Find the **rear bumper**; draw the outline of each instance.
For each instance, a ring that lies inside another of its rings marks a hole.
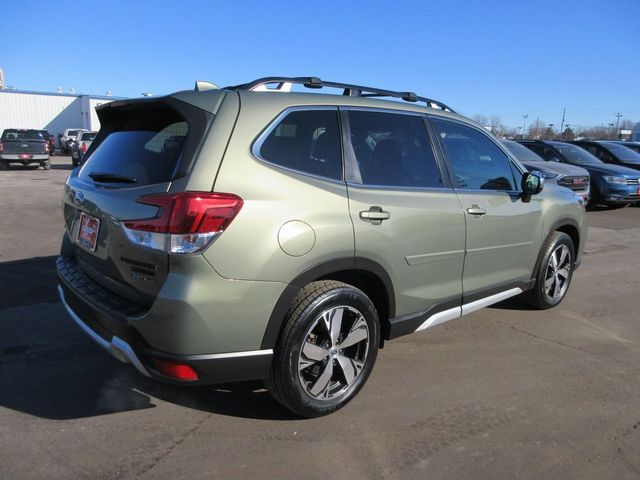
[[[58,285],[58,292],[61,300],[68,313],[77,325],[100,346],[109,352],[114,356],[125,363],[131,362],[139,372],[146,376],[150,376],[150,374],[132,348],[127,342],[115,335],[108,341],[95,331],[81,319],[69,305],[66,300],[62,287]]]
[[[39,163],[44,162],[49,160],[49,153],[45,154],[31,154],[31,158],[20,158],[20,154],[4,154],[0,155],[0,160],[5,161],[12,163],[20,163],[26,165],[32,163]]]
[[[171,383],[188,384],[210,384],[263,379],[268,376],[273,354],[272,349],[248,350],[230,349],[219,353],[200,353],[193,342],[182,342],[183,353],[166,352],[149,343],[148,339],[154,340],[154,336],[147,333],[154,329],[156,334],[165,328],[164,319],[153,313],[156,306],[147,311],[141,310],[136,311],[126,302],[116,303],[115,298],[107,298],[99,286],[95,285],[79,271],[70,266],[68,260],[60,257],[58,261],[59,294],[63,304],[74,322],[99,345],[119,360],[131,364],[143,375]],[[198,375],[198,380],[179,380],[155,370],[155,359],[165,360],[175,363],[190,366]],[[171,338],[187,340],[189,329],[199,329],[194,323],[184,324],[187,314],[166,320],[172,323]],[[237,316],[232,319],[239,329],[250,325],[241,326],[242,318]],[[211,318],[208,330],[215,332],[216,320]],[[216,343],[210,333],[203,341],[212,345]],[[170,313],[173,309],[164,304],[164,310]],[[205,336],[204,330],[200,330],[198,337]],[[224,338],[216,338],[220,343]],[[160,303],[169,301],[163,298]]]

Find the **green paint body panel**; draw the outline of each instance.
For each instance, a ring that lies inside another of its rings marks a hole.
[[[212,90],[200,92],[178,92],[172,97],[215,114],[189,173],[167,184],[145,187],[144,192],[216,191],[237,194],[244,202],[240,212],[223,234],[200,255],[168,255],[168,272],[146,314],[128,320],[150,346],[160,351],[184,355],[211,354],[259,350],[277,302],[289,284],[304,272],[335,259],[362,257],[377,263],[389,274],[395,294],[396,317],[423,311],[441,302],[462,301],[463,294],[532,277],[542,245],[553,227],[576,225],[582,242],[577,248],[579,262],[586,235],[584,208],[570,190],[550,185],[528,202],[506,192],[416,188],[377,188],[326,179],[274,166],[253,156],[253,143],[280,113],[291,107],[315,106],[335,108],[346,106],[375,108],[451,118],[468,124],[473,123],[456,114],[412,104],[369,98],[316,94]],[[98,207],[113,217],[109,228],[116,228],[121,219],[154,217],[156,208],[134,202],[138,195],[134,188],[88,194]],[[390,218],[377,225],[361,219],[359,213],[375,205],[390,213]],[[476,203],[488,212],[480,218],[466,212]],[[134,258],[139,247],[129,247]],[[71,192],[65,203],[72,206]],[[511,157],[521,170],[525,169]]]

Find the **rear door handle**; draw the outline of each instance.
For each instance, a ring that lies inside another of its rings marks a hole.
[[[466,210],[469,214],[474,215],[481,216],[486,214],[487,212],[478,205],[476,203]]]
[[[390,212],[383,211],[380,206],[371,206],[368,210],[359,212],[359,215],[362,220],[367,221],[374,225],[380,225],[383,220],[389,219],[391,216]]]

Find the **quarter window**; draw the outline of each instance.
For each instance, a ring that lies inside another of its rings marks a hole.
[[[351,143],[359,169],[363,184],[378,186],[419,187],[442,187],[442,179],[427,132],[423,117],[383,112],[361,111],[348,111],[351,139]]]
[[[339,128],[336,110],[295,110],[286,115],[270,132],[260,147],[259,156],[264,160],[276,165],[306,173],[338,180],[342,178],[342,160]]]
[[[468,189],[497,190],[517,190],[516,185],[509,158],[499,147],[484,134],[472,128],[453,122],[437,119],[432,119],[441,139],[446,154],[455,176],[459,188]]]

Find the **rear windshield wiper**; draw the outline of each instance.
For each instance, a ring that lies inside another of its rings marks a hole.
[[[95,181],[106,183],[137,183],[137,180],[134,178],[116,174],[105,172],[91,172],[87,175]]]

